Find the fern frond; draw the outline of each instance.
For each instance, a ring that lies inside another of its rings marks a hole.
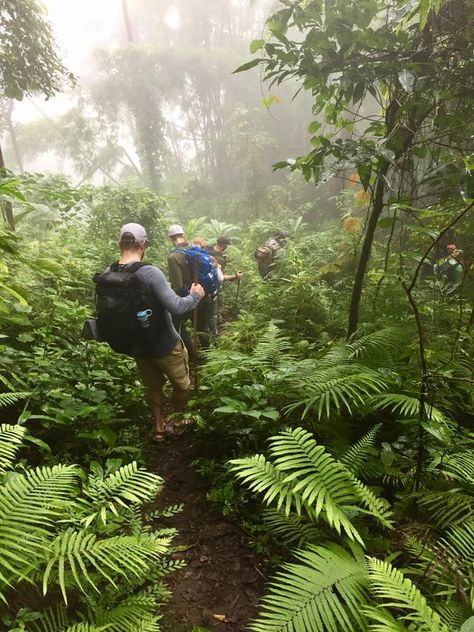
[[[265,493],[263,502],[269,505],[275,500],[277,501],[277,509],[281,509],[284,507],[285,514],[288,515],[293,505],[299,515],[301,512],[301,502],[298,496],[294,496],[291,487],[285,483],[283,474],[269,462],[266,459],[263,455],[254,455],[254,456],[242,459],[230,460],[231,468],[235,473],[238,478],[242,479],[247,486],[253,491],[260,493]]]
[[[5,393],[0,393],[0,408],[13,405],[18,402],[29,397],[31,393],[27,392],[9,392]]]
[[[464,451],[452,454],[444,455],[437,466],[437,471],[441,473],[448,479],[458,481],[467,485],[474,486],[474,450],[465,449]]]
[[[67,609],[62,605],[46,609],[48,610],[42,611],[40,618],[29,623],[27,628],[29,632],[63,632],[68,625],[68,618]]]
[[[251,357],[251,362],[259,367],[263,367],[274,368],[280,361],[283,356],[286,360],[292,355],[294,346],[288,337],[284,336],[274,322],[270,322],[258,342]]]
[[[156,608],[156,601],[153,595],[152,596],[143,592],[132,596],[124,600],[117,606],[111,609],[94,613],[94,624],[104,626],[109,632],[159,632],[158,618],[155,614]]]
[[[263,521],[270,532],[278,537],[282,538],[287,546],[301,547],[311,543],[315,544],[322,539],[320,531],[314,524],[306,522],[299,516],[295,514],[291,514],[288,516],[281,512],[273,509],[266,509],[263,513]]]
[[[369,574],[372,591],[382,601],[385,608],[392,608],[405,614],[398,614],[399,619],[410,622],[415,623],[419,632],[449,632],[447,626],[443,624],[440,617],[427,603],[425,598],[411,580],[405,577],[401,571],[384,561],[374,558],[368,558]]]
[[[388,503],[379,498],[325,450],[324,446],[318,445],[310,433],[301,428],[286,430],[270,439],[270,457],[273,462],[267,461],[263,455],[231,461],[232,468],[236,475],[244,481],[251,490],[264,494],[264,502],[268,505],[275,501],[277,510],[282,510],[287,517],[293,508],[299,517],[303,508],[311,521],[315,522],[321,517],[340,534],[343,530],[350,539],[363,543],[360,535],[348,516],[351,513],[361,513],[360,505],[366,507],[365,513],[372,515],[385,526],[390,526]]]
[[[297,553],[299,564],[286,564],[271,584],[269,594],[262,599],[263,610],[256,621],[248,627],[254,632],[343,632],[367,629],[359,607],[368,599],[368,576],[366,566],[359,550],[355,550],[353,556],[337,545],[311,546],[306,550]]]
[[[86,531],[61,533],[52,543],[46,557],[47,564],[43,578],[43,590],[46,595],[50,576],[53,570],[57,571],[59,585],[66,605],[67,599],[66,587],[64,578],[66,569],[70,571],[75,583],[80,590],[85,592],[84,583],[88,584],[98,591],[98,588],[88,572],[87,567],[99,574],[107,581],[115,585],[113,577],[119,575],[128,579],[132,575],[143,578],[149,570],[149,564],[164,554],[169,545],[169,539],[158,539],[152,534],[144,534],[139,537],[129,536],[118,536],[100,540],[93,534]]]
[[[440,615],[443,622],[452,630],[460,630],[464,622],[468,620],[472,612],[467,608],[456,602],[452,602],[448,603],[436,603],[436,610]]]
[[[375,360],[378,367],[382,364],[385,366],[393,365],[393,356],[397,355],[406,341],[406,331],[399,328],[387,327],[367,334],[355,340],[351,340],[347,345],[349,352],[349,358],[352,360],[356,359],[369,363]]]
[[[106,626],[100,626],[100,627],[87,623],[78,623],[73,625],[66,628],[63,632],[103,632],[110,629]]]
[[[420,404],[419,397],[415,395],[403,393],[387,393],[376,397],[372,401],[376,409],[390,409],[392,412],[397,413],[407,418],[418,418],[420,409]],[[449,423],[447,416],[439,409],[433,406],[427,406],[426,409],[427,418],[435,422],[442,423]]]
[[[418,497],[418,505],[426,511],[436,526],[441,528],[445,528],[474,518],[474,497],[462,489],[454,488],[455,489],[436,491],[426,491]]]
[[[367,458],[374,446],[376,439],[383,424],[376,424],[355,444],[348,449],[344,455],[340,459],[341,463],[356,475],[357,475],[362,467],[366,463]]]
[[[317,519],[323,509],[326,521],[340,534],[342,528],[350,538],[362,542],[360,535],[347,517],[346,512],[348,508],[357,504],[357,497],[350,477],[343,466],[337,461],[325,450],[324,446],[318,445],[310,433],[301,428],[287,430],[280,434],[270,439],[270,452],[274,460],[275,467],[282,472],[288,472],[283,482],[292,484],[294,494],[299,493],[304,504],[312,508]]]
[[[6,470],[11,468],[15,459],[17,453],[21,445],[27,429],[18,425],[0,424],[0,474],[3,474]]]
[[[385,528],[392,528],[393,523],[390,519],[392,512],[389,503],[384,498],[379,497],[358,479],[354,476],[350,476],[355,489],[356,495],[360,503],[361,504],[366,507],[368,514],[376,518]]]
[[[394,618],[390,612],[381,607],[363,606],[362,611],[369,620],[373,621],[367,629],[371,632],[407,632],[407,629],[402,622]]]
[[[95,518],[99,517],[106,524],[108,511],[117,516],[120,508],[129,508],[131,503],[142,504],[155,498],[164,481],[158,475],[148,472],[142,468],[138,468],[136,461],[123,466],[105,478],[98,476],[91,476],[88,485],[84,489],[84,495],[90,499],[90,507],[93,511],[83,520],[85,526],[89,526]]]
[[[44,467],[29,471],[25,474],[13,474],[0,489],[0,596],[2,592],[2,584],[9,584],[12,578],[18,580],[26,578],[32,569],[49,549],[49,539],[56,520],[64,515],[74,496],[77,471],[75,466],[62,466]]]
[[[374,397],[387,389],[387,384],[380,373],[369,368],[351,364],[346,366],[339,366],[316,370],[309,379],[296,375],[291,381],[292,387],[305,395],[299,400],[294,402],[285,408],[288,412],[303,407],[302,419],[312,410],[320,420],[324,414],[329,418],[332,408],[339,414],[345,409],[351,415],[358,406],[364,406]]]

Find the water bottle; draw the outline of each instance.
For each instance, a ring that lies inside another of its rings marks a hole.
[[[141,328],[149,328],[150,326],[150,316],[152,315],[152,311],[151,309],[147,309],[136,313],[136,316],[138,323]]]

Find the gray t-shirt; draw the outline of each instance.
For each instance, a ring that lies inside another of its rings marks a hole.
[[[156,353],[155,357],[158,358],[164,357],[170,353],[179,341],[180,337],[173,325],[170,314],[179,315],[194,309],[200,301],[200,297],[191,291],[189,295],[183,298],[178,296],[169,286],[166,278],[159,268],[152,265],[147,265],[138,269],[135,274],[156,300],[159,306],[160,311],[158,315],[160,322],[157,332]],[[125,264],[125,269],[132,264]]]

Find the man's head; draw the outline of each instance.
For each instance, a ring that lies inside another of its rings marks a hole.
[[[128,251],[140,253],[142,256],[148,243],[148,237],[145,228],[141,225],[137,223],[127,223],[122,226],[120,230],[119,242],[119,246],[122,253]]]
[[[275,240],[282,244],[286,242],[290,237],[290,233],[286,230],[282,230],[282,231],[277,232],[274,237]]]
[[[216,243],[217,250],[221,251],[222,253],[231,243],[231,239],[225,235],[222,235],[217,238]]]
[[[447,252],[448,250],[448,255],[454,258],[458,257],[458,256],[462,255],[462,251],[454,244],[450,244],[446,246]]]
[[[168,237],[172,242],[173,244],[177,244],[185,241],[184,230],[182,226],[177,224],[170,225],[168,232]]]

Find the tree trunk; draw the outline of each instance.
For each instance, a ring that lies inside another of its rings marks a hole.
[[[15,223],[11,201],[6,200],[3,205],[3,214],[5,222],[10,230],[13,232],[15,231]],[[0,174],[4,174],[5,169],[5,165],[4,160],[2,149],[0,144]]]
[[[389,167],[389,163],[385,160],[378,173],[372,210],[370,214],[366,229],[365,236],[358,264],[352,292],[349,314],[348,328],[346,338],[348,339],[357,331],[358,321],[359,307],[363,286],[364,278],[368,262],[370,257],[372,245],[377,224],[384,207],[385,180]]]
[[[122,10],[125,28],[127,40],[130,43],[134,43],[133,31],[129,14],[128,5],[128,0],[122,0]]]
[[[18,168],[20,174],[24,175],[24,168],[21,153],[17,142],[16,133],[12,121],[12,114],[14,106],[14,101],[10,99],[8,106],[6,119],[7,125],[11,140]]]

